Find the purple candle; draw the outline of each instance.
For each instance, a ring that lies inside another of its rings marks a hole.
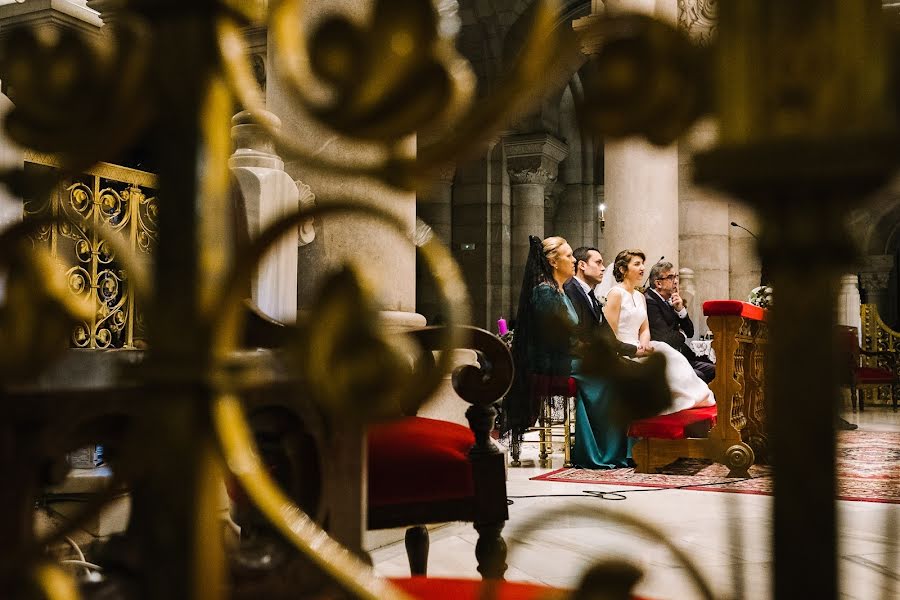
[[[499,335],[502,336],[508,333],[508,329],[506,320],[504,318],[500,318],[497,323]]]

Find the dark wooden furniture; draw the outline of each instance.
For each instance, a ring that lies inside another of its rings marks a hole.
[[[842,383],[850,388],[852,408],[854,412],[864,410],[865,405],[863,393],[864,388],[888,386],[894,410],[897,410],[897,398],[894,393],[894,386],[900,383],[897,373],[896,352],[892,350],[863,350],[859,344],[859,332],[856,327],[841,325],[836,326],[841,367],[843,371]],[[879,360],[884,366],[879,366],[877,362],[873,364],[867,364],[870,358]]]
[[[415,575],[425,575],[427,568],[428,542],[427,524],[455,521],[472,522],[479,535],[475,550],[479,571],[485,578],[501,578],[506,569],[506,546],[500,534],[508,517],[504,457],[490,438],[497,412],[494,406],[504,395],[512,382],[513,366],[509,350],[496,336],[482,329],[465,327],[467,342],[463,345],[475,351],[479,366],[464,365],[452,373],[452,386],[460,397],[471,405],[466,413],[470,427],[411,415],[375,425],[360,433],[368,454],[364,521],[370,529],[408,527],[406,542],[411,571]],[[330,440],[328,430],[314,430],[322,425],[309,422],[311,414],[291,415],[290,404],[271,398],[250,399],[251,421],[264,458],[281,484],[311,514],[316,516],[318,496],[309,489],[336,492],[347,474],[329,467],[330,450],[341,444]],[[283,338],[278,322],[258,318],[249,329],[248,344],[280,344]],[[406,332],[425,350],[437,349],[442,327],[427,327]],[[238,519],[254,519],[252,507],[242,506],[239,489],[232,489]]]

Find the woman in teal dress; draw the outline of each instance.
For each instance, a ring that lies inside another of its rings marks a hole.
[[[572,456],[575,465],[586,468],[613,468],[627,466],[628,444],[624,429],[610,425],[607,418],[609,403],[607,386],[601,381],[581,374],[573,328],[578,322],[577,312],[563,291],[563,284],[574,275],[575,263],[571,246],[562,237],[549,237],[542,241],[531,235],[529,254],[521,290],[512,350],[516,371],[513,386],[503,403],[503,430],[510,434],[513,461],[518,460],[520,444],[525,431],[537,421],[541,403],[547,396],[546,383],[554,379],[573,377],[577,383],[575,443]]]

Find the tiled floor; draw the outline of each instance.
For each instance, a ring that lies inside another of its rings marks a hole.
[[[765,496],[676,490],[634,491],[619,501],[583,497],[582,490],[613,490],[608,486],[532,481],[528,479],[548,469],[521,468],[509,470],[508,494],[514,501],[504,536],[510,546],[508,580],[535,581],[559,587],[574,587],[589,564],[606,557],[626,558],[643,567],[645,575],[637,592],[650,598],[683,600],[699,597],[675,555],[646,534],[626,528],[615,515],[627,515],[651,521],[680,550],[692,559],[720,598],[770,599],[769,582],[773,567],[770,543],[772,497]],[[900,505],[857,502],[839,502],[841,598],[867,600],[900,598]],[[474,552],[476,535],[470,524],[451,524],[431,532],[429,575],[478,578]],[[409,575],[403,542],[372,551],[377,570],[388,577]],[[879,407],[846,417],[865,429],[900,432],[900,414]],[[556,496],[531,498],[517,496]],[[537,518],[538,526],[529,524]]]

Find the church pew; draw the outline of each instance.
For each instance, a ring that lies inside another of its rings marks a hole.
[[[741,301],[720,300],[704,302],[703,308],[707,323],[714,336],[712,346],[717,358],[717,374],[710,386],[717,400],[716,406],[705,409],[694,409],[633,422],[628,435],[639,438],[632,451],[638,473],[654,473],[678,458],[706,458],[730,467],[728,477],[748,477],[748,468],[756,462],[765,462],[768,458],[768,441],[766,432],[765,389],[765,354],[767,342],[766,310]]]

